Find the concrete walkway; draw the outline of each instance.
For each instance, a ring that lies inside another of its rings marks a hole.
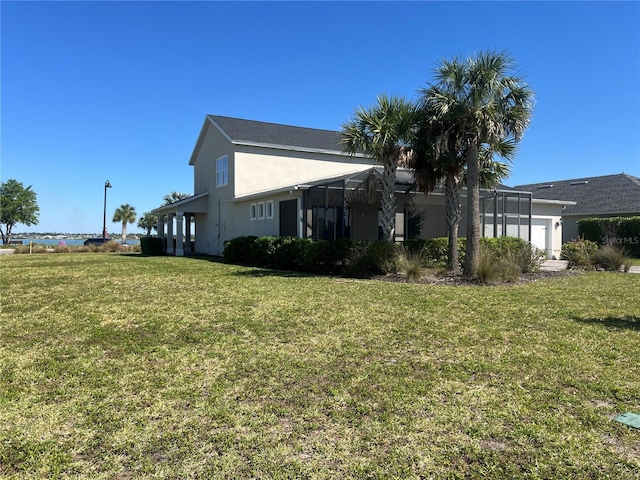
[[[562,271],[568,269],[568,261],[564,260],[546,260],[541,263],[540,268],[541,271]]]
[[[540,270],[543,271],[562,271],[568,269],[568,262],[563,260],[546,260],[541,263]],[[640,266],[635,265],[630,267],[628,273],[640,274]]]

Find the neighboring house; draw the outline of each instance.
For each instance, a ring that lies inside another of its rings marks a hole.
[[[166,253],[180,255],[191,252],[222,256],[225,241],[240,236],[280,235],[319,239],[350,238],[356,240],[378,240],[381,234],[378,180],[382,170],[372,159],[360,155],[350,156],[342,153],[339,132],[268,123],[207,114],[189,162],[194,168],[194,196],[153,210],[159,217],[158,236],[166,238]],[[486,236],[512,235],[524,238],[545,251],[548,257],[559,256],[561,245],[561,216],[563,208],[574,203],[552,198],[539,198],[529,192],[502,187],[482,192],[483,230]],[[426,238],[447,236],[443,193],[439,190],[427,196],[417,190],[411,171],[399,168],[396,181],[397,204],[395,239],[399,241],[414,237]],[[465,217],[460,232],[464,236]]]
[[[522,185],[515,187],[516,189],[529,191],[533,193],[534,197],[544,199],[561,198],[573,201],[575,205],[568,205],[562,214],[562,242],[565,243],[579,238],[577,220],[582,218],[622,216],[640,216],[640,178],[621,173],[619,174]]]

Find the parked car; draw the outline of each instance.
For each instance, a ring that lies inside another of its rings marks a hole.
[[[85,246],[90,245],[95,245],[100,246],[112,240],[109,238],[97,237],[93,237],[85,240],[84,243]]]

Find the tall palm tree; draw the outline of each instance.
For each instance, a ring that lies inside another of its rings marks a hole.
[[[493,52],[489,51],[480,53],[465,60],[457,58],[442,61],[436,70],[435,77],[437,83],[432,87],[433,105],[437,116],[456,126],[460,133],[460,145],[465,153],[465,162],[467,177],[467,238],[464,274],[469,277],[476,277],[479,257],[480,223],[479,198],[480,178],[480,160],[482,148],[494,149],[497,144],[514,145],[520,141],[530,121],[533,108],[533,93],[522,77],[512,72],[515,64],[511,56],[504,52]]]
[[[385,241],[393,242],[395,230],[396,201],[395,194],[396,172],[398,165],[406,163],[411,155],[411,143],[416,109],[413,104],[401,97],[381,95],[377,99],[377,104],[367,110],[362,107],[357,109],[352,119],[342,126],[342,144],[344,152],[353,155],[360,153],[371,157],[383,167],[382,189],[382,227]]]
[[[115,222],[122,222],[122,243],[125,243],[126,237],[127,223],[135,223],[136,219],[136,213],[134,207],[128,204],[124,204],[115,210],[115,212],[112,221]]]
[[[417,181],[417,186],[427,195],[443,184],[445,191],[445,215],[448,233],[448,269],[455,274],[460,274],[460,268],[457,244],[459,226],[462,216],[460,193],[462,186],[465,163],[464,145],[461,139],[460,127],[449,118],[440,114],[436,95],[437,91],[433,87],[429,89],[423,89],[419,103],[418,118],[416,125],[416,134],[414,138],[414,149],[415,153],[411,166]]]
[[[139,219],[137,225],[138,227],[146,230],[146,235],[150,237],[152,229],[157,229],[158,216],[155,214],[149,212],[145,212]]]
[[[434,98],[430,89],[423,89],[421,97],[414,141],[414,155],[411,165],[419,188],[427,195],[443,183],[445,192],[445,215],[448,233],[448,269],[455,274],[460,274],[460,267],[458,251],[458,237],[459,225],[462,219],[461,190],[466,178],[466,154],[459,126],[454,122],[449,122],[447,118],[438,116],[432,102]],[[500,142],[490,149],[486,146],[482,147],[480,180],[483,188],[490,188],[509,175],[509,168],[507,164],[493,160],[495,153],[511,160],[513,151],[509,142]]]

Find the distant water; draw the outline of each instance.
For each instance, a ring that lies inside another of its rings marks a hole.
[[[53,246],[53,247],[65,245],[68,246],[83,246],[85,239],[34,239],[32,240],[26,239],[22,239],[22,243],[24,245],[29,245],[29,242],[32,241],[34,245],[38,244],[40,245]],[[131,245],[135,245],[139,244],[139,240],[128,239],[125,244]],[[14,240],[21,240],[21,239],[11,239]],[[113,240],[120,242],[119,238],[118,240]]]

